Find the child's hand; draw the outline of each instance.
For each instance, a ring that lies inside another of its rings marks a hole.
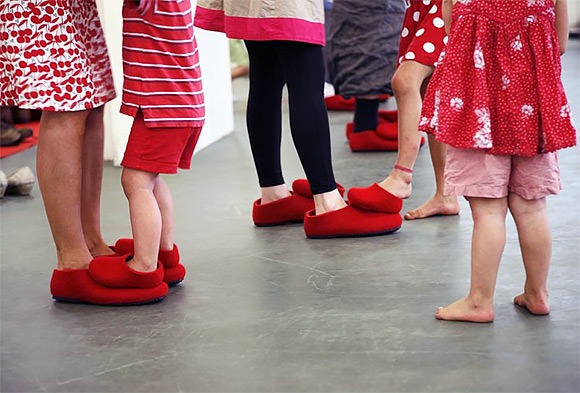
[[[567,0],[557,0],[555,6],[555,25],[556,31],[558,38],[560,51],[560,55],[564,54],[567,48],[568,39],[569,33],[569,27],[567,5]]]

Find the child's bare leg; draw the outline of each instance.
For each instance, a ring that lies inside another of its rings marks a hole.
[[[428,136],[430,154],[436,181],[436,192],[434,196],[416,209],[406,213],[404,218],[408,220],[419,219],[437,215],[455,215],[459,213],[459,204],[456,196],[446,196],[443,194],[444,188],[444,176],[446,149],[446,145],[438,141],[431,135]]]
[[[174,245],[173,233],[174,231],[174,209],[172,197],[169,188],[160,175],[158,177],[153,191],[159,207],[161,215],[162,225],[160,249],[167,250],[172,250]]]
[[[101,106],[90,111],[86,121],[86,129],[83,141],[82,162],[81,216],[84,235],[87,246],[93,257],[101,255],[113,254],[113,252],[107,245],[102,237],[100,225],[100,202],[103,171],[103,156],[104,134],[103,118],[104,106]]]
[[[420,146],[421,134],[418,130],[422,104],[421,89],[423,82],[433,73],[433,67],[427,66],[414,61],[404,61],[397,70],[392,81],[392,85],[397,103],[399,114],[399,150],[396,164],[408,168],[413,168]],[[387,178],[378,184],[393,194],[401,198],[410,197],[412,176],[409,172],[393,169]]]
[[[88,111],[68,112],[49,112],[45,111],[42,116],[37,156],[37,176],[47,216],[51,229],[57,252],[58,270],[86,268],[92,257],[87,247],[83,233],[81,214],[82,155],[84,135]]]
[[[509,196],[509,208],[517,226],[519,241],[526,273],[526,280],[523,293],[515,297],[514,303],[527,308],[532,314],[548,314],[550,310],[548,301],[547,280],[551,256],[551,235],[547,215],[545,198],[534,200],[527,200],[512,192]]]
[[[435,317],[439,319],[478,322],[489,322],[494,320],[493,297],[499,264],[505,245],[505,218],[508,206],[507,197],[502,198],[469,198],[474,224],[472,239],[471,264],[471,286],[468,296],[438,310]]]
[[[147,172],[124,167],[122,175],[122,183],[124,191],[129,203],[130,214],[132,230],[134,241],[134,258],[127,264],[133,269],[142,272],[150,272],[155,270],[157,266],[162,224],[162,219],[158,203],[154,193],[154,188],[158,177],[157,173]]]

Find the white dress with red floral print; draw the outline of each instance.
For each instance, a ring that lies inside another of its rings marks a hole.
[[[96,6],[95,0],[1,0],[0,5],[0,105],[52,111],[76,111],[98,107],[115,97],[115,93],[107,49]]]

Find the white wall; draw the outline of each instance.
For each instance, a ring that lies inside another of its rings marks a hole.
[[[206,104],[206,122],[197,146],[196,152],[214,142],[233,131],[233,105],[228,41],[224,34],[200,30],[196,30],[196,36],[199,47],[201,65]],[[123,80],[121,51],[122,41],[122,19],[121,15],[122,1],[97,0],[99,11],[109,50],[118,97],[107,105],[105,109],[105,160],[113,160],[115,165],[119,165],[122,159],[132,123],[132,118],[119,113]],[[191,5],[195,8],[195,0]]]

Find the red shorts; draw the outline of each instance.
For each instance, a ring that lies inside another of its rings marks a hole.
[[[145,124],[142,112],[140,110],[135,117],[122,163],[124,167],[155,173],[176,174],[178,168],[185,169],[191,169],[191,159],[201,131],[201,127],[163,128],[148,128]]]
[[[435,66],[445,46],[447,40],[442,13],[442,0],[406,0],[409,5],[405,14],[399,47],[399,64],[407,60],[415,61],[428,66]]]

